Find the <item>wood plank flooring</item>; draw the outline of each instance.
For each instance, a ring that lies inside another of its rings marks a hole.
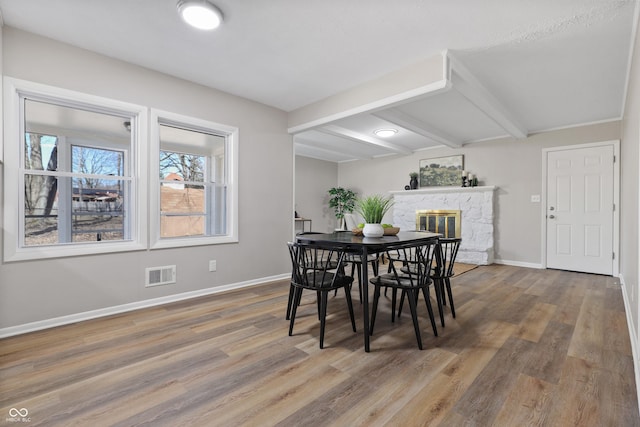
[[[9,415],[11,408],[28,409],[29,426],[42,426],[510,426],[640,426],[632,356],[620,286],[613,277],[494,265],[478,267],[452,279],[457,318],[453,320],[447,306],[444,328],[439,325],[439,337],[433,336],[423,301],[419,306],[424,351],[418,350],[408,309],[392,324],[388,297],[381,300],[370,353],[363,352],[362,314],[355,286],[353,290],[358,332],[353,334],[342,293],[329,299],[325,349],[318,349],[319,326],[314,295],[304,296],[292,337],[288,337],[288,323],[284,318],[289,286],[286,281],[156,307],[0,340],[0,425],[25,425]]]

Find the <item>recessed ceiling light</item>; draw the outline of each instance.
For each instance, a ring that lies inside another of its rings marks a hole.
[[[217,28],[222,23],[222,13],[217,7],[205,0],[180,0],[177,4],[177,9],[184,20],[190,25],[198,29],[209,30]]]
[[[390,137],[396,134],[398,131],[397,129],[387,128],[385,129],[379,129],[375,131],[374,132],[375,135],[379,137],[385,138]]]

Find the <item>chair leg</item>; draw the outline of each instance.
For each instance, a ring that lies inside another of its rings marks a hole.
[[[449,278],[445,278],[445,283],[448,296],[453,319],[454,318],[456,317],[455,312],[453,300],[452,296],[452,292]]]
[[[393,324],[395,321],[395,314],[397,299],[397,290],[398,289],[394,288],[392,290],[392,305],[391,320]]]
[[[301,299],[302,289],[298,288],[294,288],[294,291],[293,302],[291,310],[290,319],[289,336],[292,336],[296,313]]]
[[[362,304],[362,297],[363,287],[360,270],[360,265],[355,263],[354,262],[352,269],[352,273],[351,275],[353,278],[354,274],[354,268],[358,278],[358,282],[359,298],[360,304]]]
[[[423,295],[426,303],[429,316],[433,331],[435,336],[438,336],[436,325],[429,293],[427,288],[422,288]]]
[[[412,291],[408,291],[408,297],[409,305],[413,321],[416,337],[418,344],[419,349],[421,350],[423,349],[420,330],[418,322],[417,309],[414,294],[418,291],[414,290],[410,290]]]
[[[356,327],[353,308],[352,301],[350,293],[349,285],[345,285],[344,289],[345,289],[346,296],[346,300],[350,316],[353,331],[356,332]]]
[[[321,295],[320,298],[320,344],[319,342],[320,349],[323,349],[324,337],[325,328],[326,324],[326,320],[327,302],[328,292],[320,292]]]
[[[373,331],[376,318],[377,310],[378,303],[380,295],[380,286],[375,286],[374,296],[372,304],[372,310],[370,328],[370,332],[369,330],[370,335],[373,335]]]
[[[445,325],[443,307],[443,301],[444,297],[443,288],[443,284],[442,279],[433,279],[433,283],[436,295],[436,299],[441,322],[441,326],[444,327]]]
[[[286,316],[286,320],[290,320],[291,311],[292,307],[293,300],[294,298],[295,288],[292,284],[290,287],[288,300]]]

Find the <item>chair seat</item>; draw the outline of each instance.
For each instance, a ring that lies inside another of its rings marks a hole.
[[[294,286],[300,287],[305,289],[322,290],[332,290],[342,288],[352,283],[354,279],[352,277],[342,274],[338,274],[330,272],[323,273],[322,271],[309,271],[303,280],[298,283],[293,283]]]
[[[429,281],[425,283],[423,278],[422,282],[420,282],[415,274],[411,275],[407,274],[400,274],[396,275],[392,273],[385,273],[370,279],[370,283],[374,285],[398,288],[401,289],[414,289],[426,286],[431,282]]]

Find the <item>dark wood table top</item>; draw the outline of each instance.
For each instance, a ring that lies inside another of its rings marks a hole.
[[[301,242],[306,242],[312,244],[318,244],[331,247],[343,247],[347,249],[362,250],[365,246],[368,253],[383,251],[397,246],[401,246],[407,244],[414,244],[418,245],[422,242],[427,242],[442,236],[441,234],[422,231],[401,231],[396,235],[373,238],[356,235],[349,231],[341,231],[330,233],[308,233],[296,235],[296,239]]]

